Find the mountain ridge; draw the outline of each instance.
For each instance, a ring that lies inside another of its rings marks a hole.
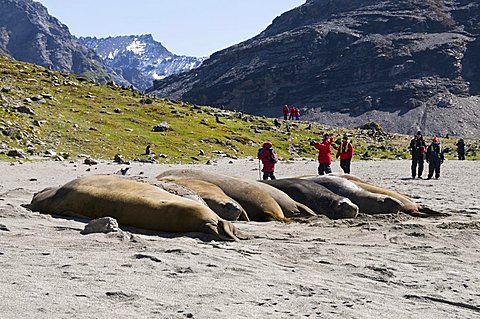
[[[172,53],[159,42],[155,40],[151,34],[144,34],[142,35],[110,36],[106,38],[86,37],[80,37],[79,41],[88,48],[92,49],[102,58],[104,63],[120,74],[137,88],[143,90],[152,86],[153,80],[167,77],[171,75],[191,70],[200,66],[204,59],[195,57],[183,56],[177,55]]]
[[[259,115],[278,116],[284,103],[301,106],[304,118],[338,126],[356,126],[373,119],[390,131],[410,134],[419,129],[429,134],[465,136],[480,136],[480,113],[477,106],[480,98],[479,66],[480,46],[479,1],[417,0],[382,1],[360,0],[310,0],[303,5],[279,16],[260,34],[248,40],[213,54],[194,72],[174,76],[156,82],[150,90],[159,96],[183,100],[193,103],[219,106]]]

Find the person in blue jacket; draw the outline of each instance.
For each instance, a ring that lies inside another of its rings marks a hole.
[[[444,160],[444,152],[437,136],[435,136],[432,141],[432,142],[428,147],[426,153],[426,160],[429,164],[429,168],[428,179],[431,179],[435,172],[435,179],[438,179],[440,176],[440,167]]]

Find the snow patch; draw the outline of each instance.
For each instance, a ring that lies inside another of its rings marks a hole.
[[[135,38],[131,44],[126,47],[126,50],[134,53],[141,56],[145,53],[145,50],[146,44],[140,41],[136,38]]]

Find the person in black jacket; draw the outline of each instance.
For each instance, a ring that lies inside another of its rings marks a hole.
[[[416,176],[417,170],[418,165],[418,178],[421,180],[424,167],[424,156],[426,148],[426,144],[420,131],[418,131],[415,136],[411,141],[409,148],[411,150],[412,160],[411,171],[413,180]]]
[[[438,179],[440,176],[440,167],[444,160],[444,153],[441,145],[439,141],[438,137],[434,136],[432,143],[428,147],[426,153],[426,159],[429,164],[429,168],[428,179],[432,178],[435,172],[435,179]]]
[[[465,144],[463,139],[458,139],[460,140],[456,143],[458,156],[458,160],[465,160]]]

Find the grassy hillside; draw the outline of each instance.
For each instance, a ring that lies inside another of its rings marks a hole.
[[[155,152],[155,160],[162,163],[179,163],[202,162],[222,156],[237,157],[254,156],[264,140],[271,140],[282,159],[297,157],[316,157],[316,152],[307,142],[312,139],[320,140],[324,132],[331,132],[339,141],[343,133],[351,134],[356,150],[356,158],[409,158],[407,147],[411,137],[385,133],[368,129],[351,130],[327,127],[312,123],[303,122],[283,123],[279,128],[275,127],[273,119],[258,117],[202,106],[198,106],[172,101],[155,99],[132,90],[114,85],[100,85],[78,76],[51,71],[41,67],[0,57],[0,160],[12,160],[6,155],[9,150],[18,149],[23,151],[27,159],[43,158],[45,152],[55,153],[69,159],[76,159],[81,153],[93,158],[110,160],[117,154],[123,155],[126,160],[150,158],[144,154],[147,145],[151,144],[151,150]],[[467,141],[472,150],[468,159],[479,158],[480,150],[478,141]],[[152,128],[161,123],[168,127],[165,131],[155,132]],[[453,149],[454,140],[441,139],[447,148]],[[447,156],[453,158],[453,151]]]

